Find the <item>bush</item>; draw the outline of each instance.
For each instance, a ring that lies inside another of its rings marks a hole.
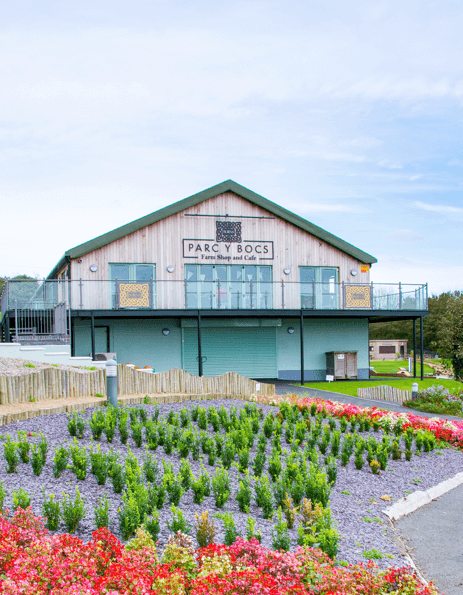
[[[107,498],[106,491],[103,497],[99,497],[97,505],[94,510],[95,518],[95,522],[97,529],[104,527],[108,528],[109,524],[109,502]]]
[[[55,449],[55,452],[53,460],[53,474],[55,478],[59,478],[67,467],[68,464],[69,454],[68,450],[62,445]]]
[[[76,492],[74,500],[73,502],[70,497],[63,492],[63,501],[61,507],[61,517],[68,532],[72,534],[76,531],[78,526],[85,515],[86,510],[84,505],[85,501],[81,496],[78,488],[76,485]]]
[[[232,513],[230,512],[223,513],[217,513],[212,516],[219,519],[223,521],[224,525],[225,533],[224,543],[229,546],[235,543],[236,539],[239,535],[236,528]]]
[[[236,494],[236,499],[238,502],[240,511],[248,513],[250,510],[251,495],[252,496],[249,476],[249,472],[246,471],[245,477],[239,481],[239,488]]]
[[[212,488],[215,500],[215,503],[218,508],[222,508],[229,499],[231,494],[230,485],[230,481],[229,476],[227,470],[222,467],[216,469],[212,479]]]
[[[31,501],[31,497],[29,493],[25,490],[22,487],[17,490],[13,490],[12,494],[13,506],[15,510],[19,508],[26,510],[30,505]]]
[[[141,525],[140,513],[136,499],[132,492],[128,492],[122,496],[123,502],[123,507],[118,509],[119,525],[119,529],[123,540],[128,540],[131,536],[135,534],[136,529]]]
[[[18,431],[18,439],[17,446],[20,458],[23,463],[28,463],[30,459],[29,460],[30,445],[27,440],[26,433],[22,431]]]
[[[272,530],[272,547],[276,550],[280,550],[289,551],[290,543],[290,538],[288,532],[288,524],[282,520],[282,511],[280,506],[278,512],[278,522]]]
[[[2,514],[3,510],[3,506],[6,495],[6,492],[3,485],[3,480],[0,484],[0,514]]]
[[[6,473],[16,473],[19,464],[18,449],[18,443],[11,440],[10,436],[8,436],[7,441],[4,445],[4,457],[7,463]]]
[[[213,522],[209,518],[209,511],[204,511],[200,514],[196,513],[195,516],[196,520],[195,529],[195,533],[196,539],[200,548],[206,547],[214,542],[215,532],[215,527]]]
[[[98,445],[95,453],[92,448],[90,452],[91,470],[92,474],[94,474],[97,480],[97,484],[101,486],[105,485],[108,476],[109,470],[109,462],[107,456],[101,452],[100,445]]]
[[[44,452],[37,445],[33,445],[32,450],[31,463],[33,471],[36,476],[40,476],[44,466],[45,462],[42,452]]]
[[[76,438],[74,438],[74,442],[69,448],[70,453],[72,462],[72,469],[76,476],[80,480],[85,480],[87,471],[88,463],[87,451],[86,447],[80,448],[77,442]]]
[[[42,515],[46,518],[46,522],[45,526],[50,530],[54,531],[58,528],[60,517],[60,503],[57,501],[55,501],[55,497],[52,493],[47,500],[44,488],[42,488],[43,494]]]
[[[188,534],[190,533],[192,528],[187,522],[182,511],[173,504],[172,504],[170,508],[172,515],[172,519],[171,523],[167,522],[167,526],[172,533],[176,533],[180,531],[181,533]]]
[[[160,532],[159,514],[156,510],[152,512],[151,516],[146,516],[143,525],[148,532],[151,536],[154,541],[156,541]]]

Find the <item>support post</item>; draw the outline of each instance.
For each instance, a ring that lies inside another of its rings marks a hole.
[[[420,320],[420,356],[421,360],[420,365],[420,372],[421,380],[424,380],[424,346],[423,325],[423,318],[421,315]]]
[[[304,384],[304,347],[303,326],[304,319],[303,316],[303,312],[301,309],[300,316],[300,346],[301,368],[301,386],[305,385]]]
[[[416,319],[413,319],[413,377],[416,378],[416,350],[417,346],[416,335]]]
[[[95,331],[94,316],[92,312],[91,317],[91,345],[92,357],[92,361],[95,361]]]
[[[5,321],[5,342],[9,343],[10,341],[11,343],[10,328],[10,315],[9,311],[6,312]]]
[[[203,375],[203,363],[202,359],[201,338],[201,318],[200,311],[198,311],[198,354],[199,372],[199,376],[202,377]]]
[[[117,362],[113,359],[106,361],[106,377],[107,399],[107,403],[116,408],[118,404],[117,377]]]

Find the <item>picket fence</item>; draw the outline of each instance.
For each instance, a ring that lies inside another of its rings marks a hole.
[[[385,385],[381,385],[372,387],[359,388],[356,395],[360,398],[389,401],[401,403],[412,398],[412,392]]]
[[[163,402],[170,402],[167,395],[196,395],[234,397],[241,397],[275,395],[275,385],[260,383],[233,372],[229,372],[218,377],[198,377],[177,368],[158,373],[148,373],[119,363],[118,368],[118,395],[164,395]],[[16,404],[54,399],[94,396],[98,394],[106,395],[106,374],[104,370],[90,371],[77,371],[54,368],[48,368],[25,375],[13,377],[0,376],[0,404]]]

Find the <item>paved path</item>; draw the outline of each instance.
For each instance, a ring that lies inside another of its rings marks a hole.
[[[410,550],[409,552],[423,576],[433,581],[442,595],[463,595],[463,484],[427,505],[396,522],[395,526]],[[462,421],[462,418],[434,414],[412,410],[395,403],[358,398],[333,392],[315,390],[283,382],[276,382],[276,394],[281,395],[292,393],[314,396],[344,403],[351,403],[366,407],[379,407],[390,411],[414,413],[424,417],[437,417]]]

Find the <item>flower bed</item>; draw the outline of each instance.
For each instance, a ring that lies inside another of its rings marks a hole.
[[[11,519],[0,515],[0,595],[7,595],[188,595],[383,595],[436,595],[437,591],[432,584],[424,587],[415,574],[404,568],[381,570],[371,562],[346,568],[338,567],[322,552],[307,547],[299,548],[293,553],[279,552],[266,549],[255,540],[247,541],[239,538],[232,546],[213,545],[195,550],[186,536],[179,534],[170,539],[160,556],[155,544],[146,532],[139,530],[135,538],[124,547],[106,528],[96,531],[88,543],[67,534],[56,536],[49,534],[40,520],[29,511],[19,509]]]
[[[358,420],[365,419],[376,420],[380,426],[390,428],[397,424],[405,430],[409,428],[415,430],[425,430],[433,433],[435,438],[463,450],[463,422],[444,420],[440,418],[427,418],[409,413],[399,413],[382,410],[377,407],[361,407],[356,405],[330,401],[321,398],[301,397],[297,395],[287,395],[278,397],[264,397],[255,400],[261,403],[277,405],[283,402],[295,404],[300,408],[310,408],[314,403],[317,412],[325,412],[338,418],[344,417],[349,420],[353,418]]]
[[[405,401],[403,405],[407,407],[427,412],[444,414],[463,417],[463,413],[462,409],[463,405],[463,390],[459,389],[453,392],[441,385],[435,385],[418,392],[416,400]]]

